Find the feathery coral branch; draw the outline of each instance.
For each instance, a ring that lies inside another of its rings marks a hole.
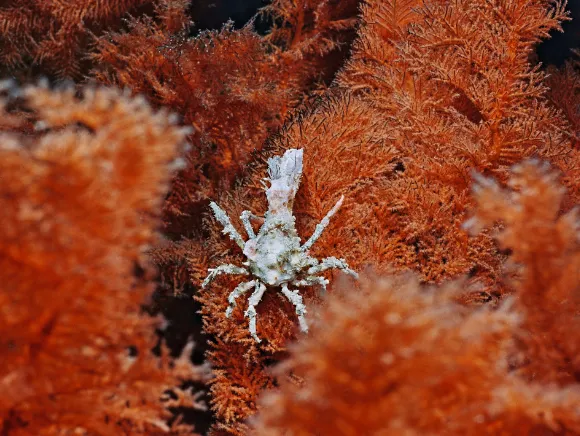
[[[72,89],[55,92],[39,87],[28,87],[23,92],[25,113],[36,124],[36,131],[27,135],[15,131],[2,133],[0,152],[0,284],[0,323],[2,358],[0,362],[0,429],[11,434],[43,434],[57,432],[85,432],[102,435],[127,431],[170,432],[171,428],[165,421],[171,416],[159,400],[164,390],[173,388],[184,379],[207,379],[206,370],[189,365],[189,356],[185,356],[171,368],[169,356],[154,357],[150,350],[155,345],[154,320],[141,313],[140,307],[152,290],[146,278],[151,276],[144,254],[148,247],[156,241],[160,206],[171,176],[173,165],[187,132],[173,124],[166,112],[155,112],[141,99],[128,97],[115,90],[98,88],[85,90],[80,98]],[[144,268],[144,278],[134,274],[138,268]]]

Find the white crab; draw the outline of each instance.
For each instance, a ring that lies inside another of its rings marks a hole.
[[[266,286],[281,287],[281,292],[295,307],[301,330],[307,332],[308,328],[305,318],[306,308],[297,290],[293,291],[289,289],[289,285],[299,287],[319,284],[325,292],[329,280],[315,275],[330,268],[338,268],[358,279],[357,273],[350,269],[344,260],[333,257],[326,258],[320,261],[308,255],[308,251],[320,236],[324,229],[343,202],[343,196],[316,227],[310,239],[302,245],[295,227],[295,218],[292,213],[293,203],[300,181],[302,171],[303,149],[290,149],[281,157],[276,157],[268,159],[268,171],[270,187],[265,190],[269,207],[257,236],[250,223],[250,219],[263,219],[247,211],[242,212],[240,218],[249,237],[246,243],[231,223],[227,214],[214,202],[209,203],[216,218],[224,226],[223,233],[228,235],[242,249],[248,260],[242,264],[247,268],[225,263],[211,270],[201,286],[205,288],[220,274],[229,274],[252,275],[252,280],[241,283],[228,296],[229,306],[225,315],[229,317],[236,305],[236,299],[254,287],[245,316],[249,318],[249,329],[252,337],[260,343],[256,330],[256,307],[266,290]]]

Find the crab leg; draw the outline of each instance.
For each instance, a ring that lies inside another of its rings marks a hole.
[[[308,269],[308,275],[314,275],[321,272],[332,268],[336,268],[341,270],[353,277],[358,279],[358,275],[356,272],[349,268],[347,263],[343,259],[339,259],[335,257],[329,257],[322,260],[320,264],[313,266]]]
[[[220,274],[230,274],[234,275],[236,274],[247,275],[250,273],[246,269],[232,264],[224,264],[214,268],[208,269],[209,274],[205,279],[202,284],[202,288],[204,288]]]
[[[263,295],[266,290],[266,286],[262,283],[256,280],[255,286],[255,290],[249,299],[248,309],[246,311],[244,316],[249,317],[249,329],[252,336],[258,343],[261,341],[257,335],[256,324],[256,319],[257,313],[255,308],[259,303]]]
[[[293,285],[298,287],[303,286],[310,286],[318,284],[321,285],[321,290],[320,295],[324,295],[326,292],[326,285],[330,282],[323,277],[309,276],[304,279],[300,280],[296,280],[292,282]]]
[[[250,289],[257,283],[253,280],[248,282],[244,282],[238,285],[230,294],[228,298],[229,306],[226,311],[226,317],[230,317],[233,311],[236,306],[236,299],[242,295]]]
[[[258,216],[247,210],[244,210],[240,216],[240,218],[248,235],[250,239],[252,239],[256,238],[256,235],[251,225],[250,221],[252,218],[256,220],[264,220],[263,218]]]
[[[223,231],[224,234],[228,234],[231,239],[243,250],[244,248],[244,241],[241,236],[232,224],[226,212],[219,207],[215,202],[211,202],[210,205],[218,222],[220,222],[224,228]]]
[[[324,229],[328,226],[330,222],[330,218],[336,213],[341,206],[344,200],[344,196],[342,196],[335,205],[326,215],[321,221],[320,223],[316,225],[315,230],[313,234],[310,238],[302,247],[302,251],[306,251],[311,248],[321,235]]]
[[[299,295],[298,291],[293,291],[289,290],[288,286],[285,282],[282,286],[282,293],[295,307],[296,313],[298,317],[300,328],[302,332],[308,332],[308,326],[305,319],[304,315],[306,314],[306,308],[302,301],[302,297]]]

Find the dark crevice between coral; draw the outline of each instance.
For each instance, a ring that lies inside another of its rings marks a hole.
[[[174,295],[163,286],[159,285],[153,294],[151,304],[145,308],[146,312],[153,316],[161,314],[167,321],[165,328],[157,331],[159,338],[159,342],[153,350],[155,354],[160,355],[162,342],[169,348],[172,357],[179,357],[186,345],[191,339],[195,344],[190,358],[194,365],[201,365],[206,361],[205,354],[208,347],[208,336],[203,333],[202,317],[199,312],[201,308],[201,304],[193,299],[194,287],[187,283],[180,294]],[[206,434],[215,418],[210,408],[206,410],[199,410],[192,408],[179,407],[170,409],[176,420],[179,415],[183,423],[190,424],[195,427],[195,431],[201,434]],[[191,380],[183,382],[181,389],[193,388],[193,392],[202,392],[200,400],[209,405],[208,387],[203,383]],[[167,394],[172,396],[170,389]]]
[[[22,418],[15,410],[10,410],[7,417],[3,424],[0,428],[0,436],[9,436],[13,431],[17,431],[21,430],[30,424]]]
[[[191,36],[195,36],[198,32],[206,30],[219,30],[227,22],[231,20],[236,29],[242,28],[253,17],[258,13],[259,9],[269,3],[263,0],[220,0],[198,1],[193,0],[188,11],[194,24],[191,30]],[[265,34],[272,24],[266,18],[257,17],[254,23],[257,33]]]
[[[172,407],[168,410],[173,414],[173,418],[169,422],[170,425],[179,418],[183,424],[184,423],[194,426],[195,432],[203,435],[208,434],[210,427],[215,420],[210,410],[198,410],[198,409],[182,407]],[[210,399],[207,387],[204,383],[190,381],[186,381],[180,387],[181,389],[186,390],[190,389],[194,392],[200,392],[203,394],[199,397],[199,401],[207,405],[209,409]],[[170,389],[165,393],[169,398],[177,399],[177,397]]]

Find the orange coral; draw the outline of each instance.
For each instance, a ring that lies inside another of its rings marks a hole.
[[[379,270],[391,264],[398,270],[414,269],[424,282],[438,282],[463,274],[486,286],[460,298],[467,302],[496,301],[512,288],[502,269],[507,256],[486,232],[471,239],[461,227],[471,203],[469,189],[472,168],[506,181],[509,165],[531,155],[545,156],[568,176],[573,204],[579,155],[565,134],[566,123],[560,113],[547,103],[543,74],[527,61],[535,43],[567,17],[561,5],[541,1],[498,3],[481,1],[461,2],[433,2],[414,9],[411,2],[368,3],[363,10],[363,20],[349,65],[337,77],[337,87],[297,116],[272,138],[235,189],[215,200],[234,217],[246,209],[262,214],[266,207],[260,181],[265,171],[265,157],[282,154],[287,148],[304,148],[304,176],[294,209],[299,235],[308,235],[341,193],[346,197],[344,205],[311,253],[319,258],[332,253],[345,258],[352,267],[374,264]],[[267,367],[285,353],[286,341],[294,335],[295,321],[291,307],[281,306],[275,294],[265,296],[259,312],[258,335],[268,340],[262,347],[251,344],[240,313],[231,320],[224,317],[228,294],[236,282],[221,278],[222,285],[199,293],[206,331],[219,338],[210,359],[221,375],[212,385],[213,402],[228,431],[241,432],[237,422],[243,415],[233,413],[241,385],[246,403],[274,380],[267,376]],[[196,251],[210,254],[209,266],[243,261],[235,248],[221,237],[219,226],[208,220],[209,239]],[[231,359],[229,352],[242,346],[248,347],[243,360]],[[313,291],[305,291],[305,302],[316,298]]]
[[[568,136],[573,150],[570,155],[565,158],[574,163],[580,149],[580,113],[579,109],[580,101],[580,62],[578,59],[580,52],[575,51],[575,57],[571,60],[567,61],[564,66],[559,69],[552,66],[547,68],[548,76],[546,82],[548,89],[547,95],[551,103],[560,110],[566,122],[564,134]],[[568,190],[568,194],[563,201],[565,208],[569,208],[580,200],[580,184],[577,182],[580,177],[580,168],[576,167],[573,171],[568,171],[562,175],[562,182]]]
[[[359,289],[342,284],[338,294],[328,299],[309,338],[303,339],[292,347],[290,357],[275,370],[281,384],[279,389],[264,395],[252,434],[333,435],[377,434],[515,434],[580,432],[580,385],[576,379],[567,377],[568,384],[561,388],[525,382],[512,371],[511,357],[524,341],[530,365],[525,368],[536,380],[549,381],[555,368],[572,365],[578,342],[576,326],[578,309],[577,294],[580,281],[580,223],[575,212],[556,218],[562,192],[547,168],[528,162],[514,168],[510,184],[516,191],[500,189],[494,182],[482,178],[476,190],[477,215],[471,226],[503,220],[505,227],[498,236],[503,246],[513,248],[513,260],[522,266],[522,280],[517,286],[518,299],[502,303],[496,311],[486,307],[475,310],[454,303],[455,294],[466,291],[464,282],[449,283],[435,288],[422,288],[415,277],[406,275],[366,278]]]
[[[28,76],[32,67],[45,75],[50,74],[62,78],[80,78],[87,57],[86,53],[92,38],[92,33],[97,33],[112,25],[119,26],[123,16],[130,12],[134,12],[144,5],[150,4],[153,0],[102,0],[97,2],[90,0],[76,0],[64,2],[57,0],[10,0],[3,3],[0,9],[0,25],[2,32],[0,39],[0,59],[4,68],[10,73],[16,73]]]
[[[38,127],[33,135],[3,132],[0,153],[1,192],[0,269],[0,323],[2,358],[0,362],[0,429],[9,434],[61,434],[66,431],[99,434],[170,431],[164,420],[170,416],[159,399],[165,390],[174,387],[183,379],[205,377],[202,370],[191,367],[186,354],[171,367],[167,356],[158,359],[149,353],[155,342],[153,320],[142,314],[140,308],[151,290],[145,252],[156,239],[160,205],[171,175],[171,165],[185,136],[184,130],[173,125],[165,112],[154,113],[142,99],[130,99],[114,90],[88,88],[79,99],[73,90],[55,92],[31,86],[24,91],[25,109]],[[146,268],[143,278],[135,275],[136,268]]]
[[[267,37],[260,36],[248,25],[237,31],[230,22],[219,31],[205,31],[193,38],[187,37],[188,25],[185,4],[181,5],[174,1],[161,2],[157,14],[162,17],[167,4],[171,4],[174,18],[169,26],[164,18],[157,24],[148,18],[133,21],[129,32],[107,34],[99,39],[97,52],[93,58],[99,67],[92,75],[101,82],[130,88],[145,95],[155,104],[170,106],[182,115],[186,124],[195,127],[191,138],[192,148],[187,158],[188,166],[174,181],[166,206],[167,234],[192,237],[192,231],[201,224],[201,211],[219,191],[227,191],[250,160],[254,151],[261,149],[263,142],[280,127],[288,112],[305,98],[305,93],[315,86],[315,81],[326,79],[339,67],[330,59],[351,36],[356,19],[356,0],[347,0],[337,8],[330,7],[329,2],[274,2],[264,11],[278,23]],[[309,16],[308,20],[288,25],[288,20],[301,14]]]
[[[563,383],[580,382],[580,362],[578,355],[580,344],[574,332],[579,331],[580,302],[578,295],[580,288],[580,218],[576,208],[560,216],[561,205],[564,195],[564,189],[558,185],[555,175],[548,171],[548,166],[527,162],[515,167],[509,185],[512,190],[505,190],[491,180],[481,179],[475,193],[477,212],[474,218],[466,224],[475,231],[500,219],[504,227],[497,235],[501,248],[511,251],[507,268],[514,269],[518,282],[514,285],[518,293],[518,304],[526,312],[525,333],[518,338],[524,354],[519,370],[531,379]]]
[[[212,348],[207,356],[213,365],[212,404],[216,419],[212,434],[251,434],[246,419],[259,409],[259,393],[279,383],[268,368],[288,356],[287,343],[297,337],[294,308],[269,290],[258,308],[260,346],[249,336],[241,309],[226,319],[227,296],[236,283],[223,276],[211,290],[197,290],[209,266],[244,260],[209,216],[208,202],[215,200],[234,217],[245,209],[263,213],[267,205],[261,185],[267,158],[291,148],[304,148],[304,175],[294,208],[298,233],[306,238],[342,193],[346,200],[311,253],[318,258],[338,254],[359,270],[370,264],[379,272],[413,270],[415,279],[378,279],[331,289],[352,292],[320,312],[330,323],[342,317],[346,300],[373,323],[382,307],[368,307],[357,298],[389,303],[426,321],[414,337],[401,336],[402,345],[390,344],[387,334],[366,350],[375,354],[380,347],[444,349],[450,354],[434,358],[432,380],[440,380],[449,396],[437,398],[438,390],[413,376],[421,371],[411,357],[402,364],[404,382],[386,393],[385,404],[400,417],[386,422],[402,431],[477,432],[578,431],[577,417],[569,411],[577,401],[577,346],[566,328],[576,323],[577,250],[572,209],[580,200],[577,63],[545,73],[534,60],[534,46],[568,19],[562,0],[365,0],[357,17],[358,0],[274,0],[262,11],[273,24],[266,36],[255,33],[251,23],[237,31],[231,24],[193,36],[187,0],[55,1],[4,2],[0,15],[5,31],[0,40],[0,60],[19,77],[41,73],[76,78],[94,66],[87,79],[141,93],[154,107],[170,106],[192,130],[184,169],[173,178],[165,201],[160,201],[170,180],[166,165],[184,134],[139,101],[100,89],[79,98],[69,92],[29,94],[27,103],[12,99],[0,121],[4,139],[5,207],[5,282],[21,292],[1,293],[10,354],[2,381],[11,394],[0,401],[5,430],[54,432],[68,427],[97,432],[170,431],[162,419],[168,416],[156,399],[160,391],[181,381],[187,358],[172,374],[167,356],[160,360],[148,355],[154,324],[137,311],[151,291],[149,267],[143,275],[144,250],[160,268],[159,293],[195,295]],[[332,371],[312,377],[311,370],[334,345],[341,332],[320,330],[311,338],[300,338],[316,355],[299,363],[301,375],[314,384],[300,387],[284,379],[281,393],[321,389]],[[258,426],[306,425],[322,402],[303,412],[292,408],[295,400],[280,397]],[[379,393],[351,374],[358,391],[338,404],[353,410],[353,417],[338,417],[335,432],[365,429],[360,404]],[[565,194],[554,184],[554,177],[530,164],[521,165],[509,183],[509,167],[527,157],[541,158],[557,169]],[[474,201],[469,194],[472,168],[498,181],[479,190]],[[470,237],[462,226],[474,204],[479,206],[475,223],[488,229]],[[399,388],[426,401],[418,415],[405,398],[398,404]],[[479,342],[459,347],[462,332],[470,328]],[[162,224],[169,240],[157,245],[153,226]],[[521,296],[508,311],[500,300],[514,291]],[[315,289],[303,290],[309,308],[320,302]],[[486,303],[500,310],[473,312],[465,306]],[[172,394],[174,411],[187,396],[179,389]],[[461,285],[428,286],[464,275]],[[292,412],[285,418],[276,406],[287,402]],[[464,360],[460,370],[447,360],[450,355]],[[434,309],[451,313],[449,320],[437,319]],[[476,322],[496,319],[489,332]],[[120,26],[120,20],[128,11],[137,14]],[[59,381],[81,387],[66,392]],[[381,374],[375,380],[393,381],[391,373]],[[480,385],[480,392],[471,392],[467,382]],[[120,409],[120,399],[131,399],[129,407]],[[62,300],[44,294],[57,289]],[[405,309],[414,304],[423,308],[420,313]],[[293,353],[286,369],[300,361]],[[558,388],[530,382],[557,382]],[[512,323],[522,315],[521,330]],[[99,332],[99,342],[85,344]],[[503,190],[511,182],[516,192]]]

